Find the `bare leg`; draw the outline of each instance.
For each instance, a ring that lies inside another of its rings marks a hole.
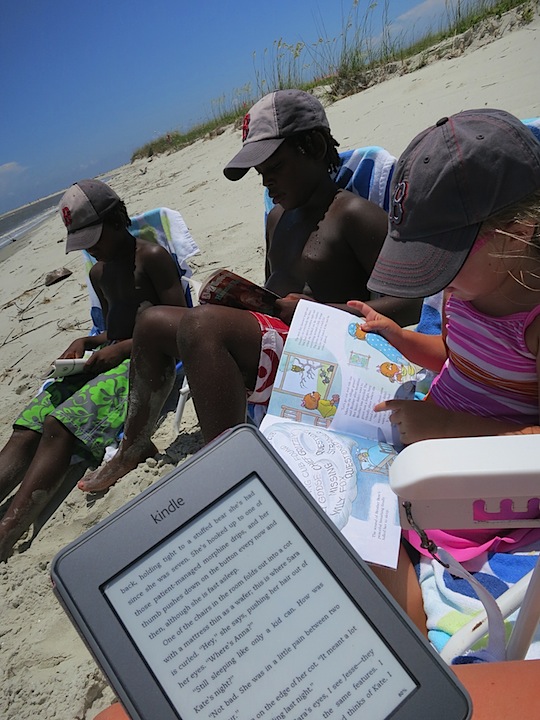
[[[0,502],[5,499],[22,480],[33,458],[41,439],[41,434],[29,429],[16,426],[10,438],[0,453]]]
[[[124,436],[118,451],[111,461],[86,476],[78,483],[78,487],[85,492],[95,492],[107,489],[148,457],[155,455],[157,451],[151,439],[160,412],[174,384],[175,372],[175,358],[179,357],[177,342],[177,330],[185,315],[194,311],[179,307],[158,306],[147,309],[137,320],[134,334],[130,370],[130,386],[128,412],[125,425]]]
[[[421,589],[412,563],[403,545],[401,545],[399,553],[398,566],[396,570],[377,566],[370,566],[373,572],[417,627],[423,635],[427,637],[426,618],[424,610]]]
[[[257,319],[250,312],[219,306],[205,305],[190,311],[179,330],[179,345],[192,396],[204,439],[208,442],[227,429],[246,421],[246,388],[254,388],[261,345],[261,333]]]
[[[0,561],[5,560],[10,556],[14,545],[35,520],[46,505],[60,483],[69,465],[75,441],[74,437],[56,418],[48,417],[45,421],[39,445],[19,488],[0,523]]]

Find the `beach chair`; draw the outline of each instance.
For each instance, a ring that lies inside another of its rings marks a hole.
[[[469,561],[471,575],[446,552],[429,546],[430,528],[447,529],[534,529],[534,547],[540,547],[540,501],[538,460],[540,437],[533,435],[519,435],[421,441],[407,447],[398,456],[390,469],[390,484],[399,498],[401,527],[419,533],[425,544],[448,568],[434,560],[423,564],[438,567],[435,580],[448,604],[444,612],[435,604],[433,582],[423,594],[428,624],[428,637],[441,656],[456,672],[473,697],[473,718],[533,717],[531,710],[538,702],[532,695],[532,679],[540,677],[540,553],[535,550],[489,554],[489,572],[479,560]],[[475,695],[483,711],[476,712]],[[419,569],[420,583],[425,582]],[[459,602],[462,591],[465,603]]]
[[[537,629],[540,616],[540,567],[538,551],[490,552],[490,572],[478,557],[468,562],[472,566],[471,575],[445,551],[430,545],[430,528],[444,529],[534,530],[529,539],[540,548],[540,503],[538,457],[540,438],[534,435],[517,435],[421,441],[407,447],[398,456],[390,469],[390,484],[399,498],[401,527],[419,532],[424,547],[435,556],[432,564],[441,566],[437,584],[444,596],[445,582],[451,587],[448,615],[436,618],[438,626],[427,635],[448,664],[485,661],[522,660],[527,656],[540,659],[540,634]],[[429,584],[424,599],[429,624],[430,612],[436,612]],[[460,585],[466,594],[463,617],[458,618]],[[488,633],[487,646],[479,642]],[[475,591],[470,593],[469,582]]]

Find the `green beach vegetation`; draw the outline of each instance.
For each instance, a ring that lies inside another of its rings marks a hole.
[[[351,7],[341,20],[342,30],[336,37],[329,37],[322,22],[317,28],[319,39],[310,45],[300,41],[290,44],[282,38],[275,41],[270,49],[265,49],[260,58],[253,53],[255,85],[248,84],[212,101],[208,119],[184,131],[174,130],[145,144],[133,153],[131,161],[167,152],[174,152],[201,138],[220,134],[226,126],[239,122],[250,107],[265,94],[278,89],[297,88],[308,90],[319,88],[328,99],[335,100],[360,91],[395,74],[404,74],[451,53],[459,53],[472,42],[478,29],[487,34],[496,35],[498,24],[504,14],[514,10],[518,24],[526,24],[532,21],[538,9],[538,0],[445,0],[445,15],[438,28],[425,30],[417,36],[413,28],[405,34],[395,33],[389,18],[390,0],[382,0],[382,6],[375,0],[353,0]],[[375,10],[380,7],[380,24],[374,25]]]

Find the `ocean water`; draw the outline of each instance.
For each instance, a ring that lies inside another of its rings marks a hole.
[[[64,192],[64,190],[58,193],[41,199],[30,204],[4,214],[0,216],[0,249],[20,240],[46,220],[57,211],[58,204]]]

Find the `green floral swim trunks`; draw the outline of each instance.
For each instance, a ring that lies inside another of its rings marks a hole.
[[[73,375],[51,383],[27,406],[15,421],[14,426],[27,428],[42,433],[45,418],[50,415],[54,417],[66,427],[77,439],[77,452],[99,464],[103,457],[106,447],[116,442],[126,417],[129,385],[129,360],[124,360],[120,365],[91,379],[84,375]]]

